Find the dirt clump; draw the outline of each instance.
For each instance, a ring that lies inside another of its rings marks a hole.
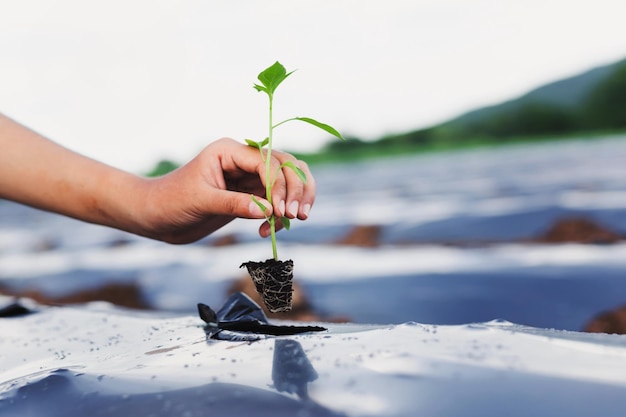
[[[595,333],[626,334],[626,305],[625,305],[609,311],[601,312],[594,317],[584,326],[583,331],[588,332]]]
[[[151,309],[151,307],[145,300],[139,286],[133,283],[106,283],[99,287],[79,290],[67,294],[56,296],[52,296],[38,290],[12,290],[8,288],[0,288],[0,294],[17,297],[29,298],[40,304],[47,305],[60,305],[79,304],[97,301],[102,301],[111,303],[118,306],[127,308],[145,310]]]
[[[378,247],[381,243],[380,241],[382,233],[382,226],[378,225],[356,225],[344,236],[334,242],[336,245],[344,245],[364,247]]]
[[[624,239],[620,234],[601,225],[587,218],[581,217],[571,217],[559,220],[534,241],[540,243],[572,243],[595,244],[606,244],[615,243]]]

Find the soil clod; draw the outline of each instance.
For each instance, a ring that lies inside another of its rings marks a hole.
[[[255,285],[257,291],[262,297],[264,303],[269,311],[273,313],[278,312],[282,312],[291,310],[293,288],[292,284],[293,280],[293,260],[282,261],[273,259],[269,259],[263,262],[257,262],[251,261],[243,263],[240,267],[246,267]]]

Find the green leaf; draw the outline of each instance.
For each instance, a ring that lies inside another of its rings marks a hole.
[[[284,162],[286,163],[281,164],[281,167],[287,167],[293,170],[302,182],[306,184],[307,180],[306,174],[305,174],[303,170],[298,167],[291,161]]]
[[[258,79],[261,83],[261,85],[255,84],[254,87],[257,91],[265,91],[268,95],[272,95],[276,89],[287,77],[293,73],[294,71],[287,73],[285,67],[277,61],[274,64],[264,70],[258,75]]]
[[[260,145],[259,143],[254,141],[250,139],[245,139],[245,141],[247,144],[248,145],[255,148],[260,149]]]
[[[251,193],[251,198],[254,203],[265,213],[267,212],[267,207],[253,195]]]
[[[260,92],[262,91],[267,93],[269,91],[263,86],[261,86],[257,84],[254,84],[253,86],[256,90]]]
[[[291,226],[290,221],[290,219],[286,217],[282,217],[280,220],[286,230],[289,230]]]
[[[321,129],[342,140],[344,140],[343,136],[334,128],[331,126],[327,124],[322,123],[314,119],[306,117],[296,117],[292,120],[299,120],[308,123],[317,127]]]
[[[250,139],[245,139],[245,142],[250,146],[259,149],[259,150],[269,143],[269,138],[265,138],[263,141],[259,142],[254,141]]]

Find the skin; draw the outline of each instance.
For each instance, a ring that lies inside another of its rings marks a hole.
[[[273,150],[271,164],[277,175],[272,195],[273,207],[265,200],[265,166],[258,150],[226,137],[211,143],[189,162],[175,171],[157,178],[146,178],[112,167],[69,150],[0,113],[0,198],[6,199],[92,223],[111,227],[157,240],[178,244],[194,242],[212,233],[236,218],[263,219],[274,212],[281,217],[307,219],[315,198],[315,183],[307,165],[289,154]],[[278,170],[279,165],[291,160],[307,174],[307,183],[303,184],[289,168]],[[250,194],[254,194],[268,209],[265,214],[251,199]],[[259,233],[263,238],[269,236],[269,225],[265,222],[259,227]]]

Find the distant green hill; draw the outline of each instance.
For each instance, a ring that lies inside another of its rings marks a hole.
[[[504,111],[513,111],[525,105],[532,103],[541,103],[557,107],[573,109],[586,99],[592,90],[601,82],[613,74],[616,68],[626,64],[626,59],[617,63],[595,68],[578,75],[551,83],[533,90],[516,99],[510,100],[494,106],[490,106],[471,111],[460,116],[450,121],[450,123],[465,123],[483,120]]]
[[[426,150],[446,149],[484,144],[497,144],[533,140],[544,140],[583,134],[591,136],[616,131],[626,131],[626,58],[616,63],[592,69],[579,75],[547,84],[509,101],[471,111],[444,123],[427,128],[387,136],[371,143],[352,137],[346,142],[331,142],[317,155],[302,156],[311,159],[343,159]]]

